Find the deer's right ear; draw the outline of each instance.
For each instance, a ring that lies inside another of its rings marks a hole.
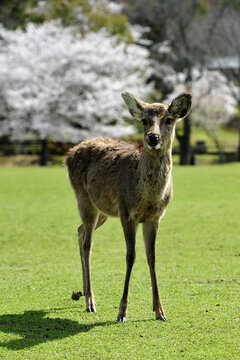
[[[128,92],[122,92],[121,95],[128,108],[131,115],[137,119],[140,120],[142,119],[142,115],[145,107],[146,105],[143,101],[134,96]]]
[[[173,100],[168,109],[168,110],[175,118],[176,119],[182,119],[188,115],[191,109],[192,105],[192,95],[188,93],[184,93],[180,95]]]

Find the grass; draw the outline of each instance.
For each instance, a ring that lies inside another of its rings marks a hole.
[[[240,238],[239,231],[240,195],[239,188],[240,168],[239,164],[209,167],[174,167],[174,198],[161,223],[157,245],[157,265],[160,293],[169,323],[155,321],[152,306],[150,278],[139,228],[137,239],[137,254],[130,285],[128,320],[125,324],[115,322],[123,287],[125,268],[125,245],[119,219],[110,219],[95,233],[92,260],[92,279],[98,313],[86,314],[83,298],[75,302],[70,299],[72,291],[81,290],[81,275],[76,232],[79,221],[74,195],[68,184],[65,170],[60,168],[0,168],[0,281],[1,285],[0,300],[0,358],[5,359],[202,359],[239,359],[240,294]]]

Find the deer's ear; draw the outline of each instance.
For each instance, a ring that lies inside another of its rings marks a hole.
[[[192,105],[192,95],[188,93],[184,93],[180,95],[173,100],[168,109],[169,112],[173,115],[175,119],[181,119],[187,116],[189,113],[191,109]]]
[[[128,92],[122,92],[121,95],[128,108],[131,115],[137,119],[140,120],[142,119],[142,115],[146,105],[143,101],[134,96]]]

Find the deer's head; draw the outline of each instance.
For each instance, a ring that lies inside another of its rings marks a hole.
[[[176,124],[178,120],[182,119],[188,115],[191,109],[192,101],[192,96],[188,93],[184,93],[175,98],[170,105],[159,103],[155,103],[149,104],[144,102],[131,94],[127,92],[123,92],[122,95],[123,99],[128,107],[130,113],[133,117],[142,122],[144,131],[144,140],[143,145],[147,152],[154,156],[160,156],[167,152],[171,148],[174,137]]]

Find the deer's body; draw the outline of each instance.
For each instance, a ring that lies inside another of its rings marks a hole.
[[[124,290],[119,310],[118,321],[126,321],[129,282],[132,268],[135,258],[135,236],[138,223],[143,223],[143,234],[148,262],[151,276],[153,295],[153,309],[156,313],[156,319],[166,320],[159,296],[155,268],[155,246],[157,231],[160,219],[164,213],[167,206],[172,197],[172,180],[171,173],[172,167],[171,150],[174,137],[175,120],[187,115],[191,107],[190,94],[184,94],[180,100],[176,99],[169,107],[163,104],[147,104],[128,93],[123,93],[123,97],[132,115],[140,118],[144,117],[144,126],[145,136],[142,150],[122,141],[99,137],[85,140],[70,150],[65,161],[69,173],[69,177],[77,199],[79,211],[83,224],[79,227],[78,234],[79,244],[82,263],[84,292],[86,297],[86,308],[88,312],[96,311],[94,298],[91,286],[90,261],[92,242],[92,234],[95,229],[103,224],[109,216],[120,217],[124,232],[127,249],[127,267]]]
[[[70,150],[67,160],[66,160],[69,171],[70,181],[77,195],[88,197],[92,205],[98,212],[111,217],[120,217],[122,212],[127,212],[128,218],[140,223],[152,220],[158,220],[162,214],[172,195],[171,166],[171,156],[168,154],[160,158],[153,158],[143,150],[125,142],[113,139],[99,137],[85,140],[81,143]]]

